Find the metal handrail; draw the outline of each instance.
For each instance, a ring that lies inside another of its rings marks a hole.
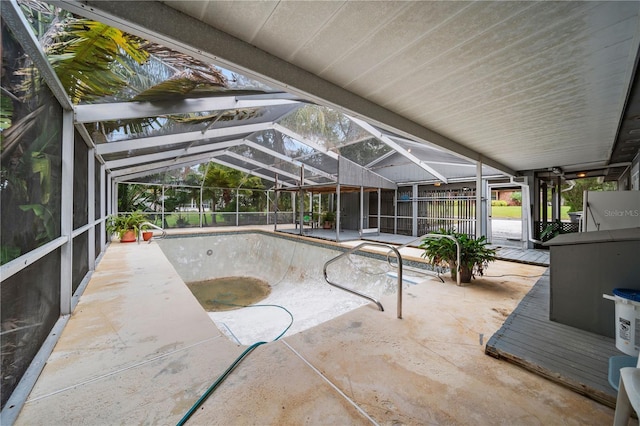
[[[457,256],[456,267],[456,278],[457,286],[461,285],[460,271],[460,267],[461,253],[460,245],[456,238],[450,235],[445,234],[427,233],[417,238],[399,246],[396,249],[396,251],[406,247],[415,242],[421,240],[425,238],[447,238],[454,241],[456,245]],[[395,266],[390,262],[389,255],[391,252],[390,250],[387,254],[387,261],[391,266]]]
[[[143,222],[140,226],[140,233],[139,237],[138,242],[141,240],[142,228],[143,226],[147,226],[162,231],[162,234],[158,237],[157,238],[163,238],[167,236],[166,231],[162,228],[152,223],[148,222]],[[149,243],[151,243],[151,239],[150,238]],[[155,235],[153,238],[156,238]]]
[[[402,259],[398,250],[391,245],[387,244],[364,242],[326,262],[323,268],[323,272],[325,280],[328,284],[346,291],[371,301],[377,305],[381,311],[384,311],[382,304],[377,300],[356,290],[350,289],[329,280],[327,274],[327,267],[341,258],[351,254],[365,246],[380,247],[388,248],[395,253],[398,260],[398,268],[397,279],[398,285],[397,308],[397,318],[402,319]]]

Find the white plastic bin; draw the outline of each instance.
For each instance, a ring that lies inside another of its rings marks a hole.
[[[602,295],[606,298],[615,301],[615,326],[616,348],[628,355],[637,357],[640,353],[640,290],[615,288],[613,291],[614,296]]]

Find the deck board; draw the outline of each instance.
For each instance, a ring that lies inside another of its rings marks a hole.
[[[496,250],[496,259],[511,261],[542,266],[549,266],[549,250],[529,249],[525,250],[516,248],[495,246]]]
[[[611,407],[615,407],[616,391],[608,384],[608,361],[611,356],[622,355],[615,347],[615,339],[602,336],[549,320],[549,276],[547,271],[532,288],[519,305],[505,321],[503,325],[488,341],[485,351],[488,355],[511,362],[570,388],[575,391]]]

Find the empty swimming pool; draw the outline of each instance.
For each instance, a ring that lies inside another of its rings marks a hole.
[[[300,332],[366,304],[367,300],[330,286],[325,282],[322,271],[324,263],[342,253],[340,249],[330,245],[262,232],[226,232],[206,235],[188,235],[163,239],[158,242],[163,251],[185,283],[191,283],[227,277],[253,277],[267,282],[271,287],[271,294],[256,304],[263,305],[279,305],[290,311],[295,320],[286,335]],[[232,340],[245,345],[264,340],[274,340],[291,321],[286,311],[273,307],[252,307],[225,311],[208,313],[220,330]],[[386,274],[390,269],[384,260],[366,255],[350,255],[327,270],[329,279],[376,298],[396,291],[397,281]]]

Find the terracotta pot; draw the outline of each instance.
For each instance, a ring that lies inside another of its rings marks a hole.
[[[136,234],[134,230],[127,230],[129,231],[125,231],[120,240],[120,241],[124,243],[129,242],[133,242],[137,241],[136,236]]]
[[[462,265],[460,269],[461,279],[461,283],[470,283],[472,278],[472,269],[467,265]],[[451,277],[455,282],[457,278],[456,269],[456,261],[450,262],[451,268]]]
[[[142,232],[143,240],[145,241],[149,241],[153,236],[153,232],[151,231],[144,231]]]

